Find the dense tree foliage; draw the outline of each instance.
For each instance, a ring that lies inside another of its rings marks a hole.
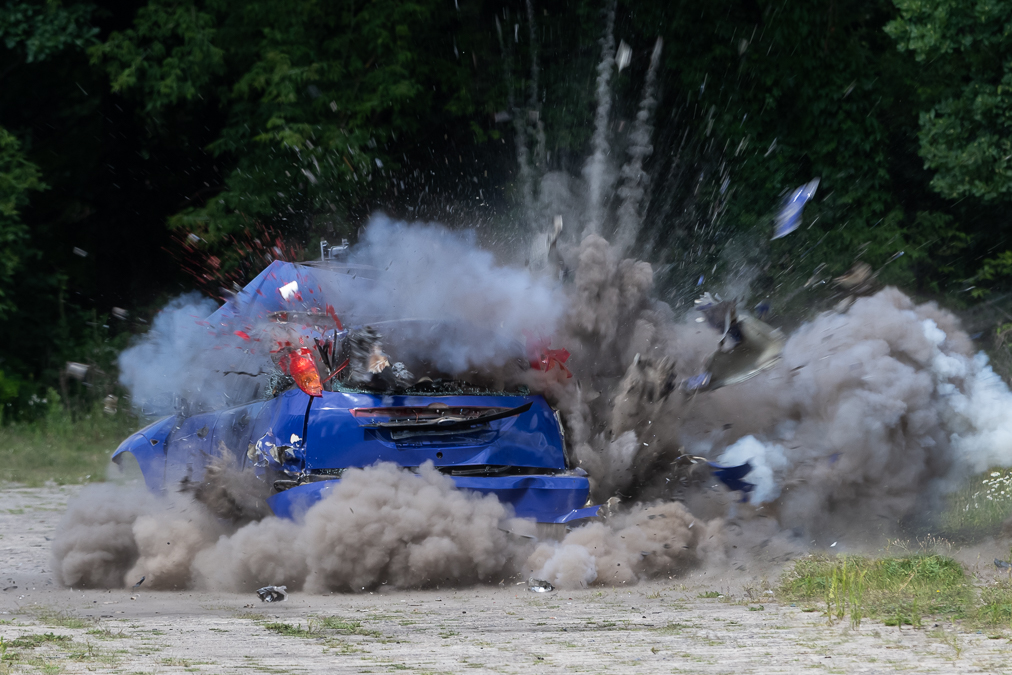
[[[13,405],[59,380],[65,360],[89,361],[106,370],[117,347],[144,324],[107,318],[116,306],[141,318],[172,294],[197,285],[207,291],[255,272],[263,262],[246,243],[270,236],[311,251],[320,237],[352,237],[371,210],[508,233],[525,215],[516,136],[526,136],[534,180],[550,170],[579,175],[594,130],[595,84],[608,3],[603,0],[468,2],[464,0],[125,0],[8,2],[0,6],[0,228],[0,398]],[[617,2],[614,39],[632,46],[632,61],[610,79],[615,102],[608,134],[616,157],[624,157],[655,39],[663,39],[645,226],[637,245],[676,291],[700,274],[732,274],[743,262],[756,271],[754,290],[775,296],[801,284],[821,262],[838,274],[860,259],[884,268],[882,278],[957,305],[1010,287],[1012,258],[1003,215],[1011,195],[1012,3],[944,0],[651,2]],[[801,229],[784,240],[769,242],[770,220],[786,192],[818,176],[822,183]],[[200,281],[185,273],[204,262],[211,273]]]

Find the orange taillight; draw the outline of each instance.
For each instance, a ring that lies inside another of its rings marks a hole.
[[[309,349],[302,348],[291,353],[286,357],[288,374],[292,377],[299,389],[311,396],[320,397],[323,391],[320,377],[316,366]]]

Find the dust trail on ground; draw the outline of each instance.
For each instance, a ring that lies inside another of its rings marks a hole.
[[[130,487],[108,483],[85,486],[70,502],[55,531],[52,551],[54,572],[58,582],[65,586],[111,588],[123,587],[126,574],[138,558],[138,548],[133,532],[133,525],[138,516],[154,508],[157,503],[157,498],[141,486]]]

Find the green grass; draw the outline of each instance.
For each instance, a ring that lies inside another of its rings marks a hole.
[[[996,469],[969,478],[960,489],[947,496],[945,507],[939,516],[936,531],[943,533],[947,538],[970,539],[995,535],[1000,532],[1002,524],[1012,513],[1012,469]]]
[[[314,631],[311,623],[307,628],[302,628],[300,624],[294,625],[280,622],[263,623],[263,627],[268,630],[285,636],[294,637],[316,637],[317,635]]]
[[[121,442],[143,424],[128,413],[121,411],[114,415],[106,415],[99,406],[91,413],[73,420],[58,407],[45,418],[31,423],[18,422],[0,426],[0,482],[13,482],[35,487],[49,481],[66,484],[105,480],[111,454]]]
[[[813,556],[799,561],[782,576],[779,595],[784,599],[820,604],[830,621],[849,617],[852,624],[859,625],[863,617],[878,619],[889,625],[921,625],[924,616],[934,616],[954,619],[966,617],[974,612],[974,590],[961,565],[953,559],[937,555],[912,555],[872,559],[856,556]]]
[[[44,634],[30,634],[21,636],[5,643],[8,648],[15,649],[33,649],[48,643],[59,643],[71,641],[72,637],[64,635],[56,635],[51,632]]]
[[[34,613],[36,619],[40,622],[49,626],[73,629],[84,629],[93,627],[95,623],[92,619],[84,619],[72,616],[64,612],[60,612],[44,607],[40,607]]]
[[[981,589],[974,617],[979,625],[986,626],[1012,628],[1012,583],[1005,581],[999,583],[995,586],[986,587]]]
[[[350,634],[372,636],[378,636],[380,632],[363,628],[361,622],[345,620],[339,617],[334,616],[318,617],[316,620],[320,628],[333,630],[340,634]]]

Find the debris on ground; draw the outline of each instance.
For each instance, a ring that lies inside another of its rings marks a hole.
[[[554,591],[554,586],[549,582],[545,580],[537,579],[531,576],[527,583],[527,590],[536,593],[545,593]]]
[[[284,601],[288,598],[287,587],[283,585],[281,586],[266,586],[257,590],[257,594],[262,602],[277,602]]]
[[[994,565],[999,569],[1012,569],[1012,563],[1002,560],[996,558],[994,561]]]

